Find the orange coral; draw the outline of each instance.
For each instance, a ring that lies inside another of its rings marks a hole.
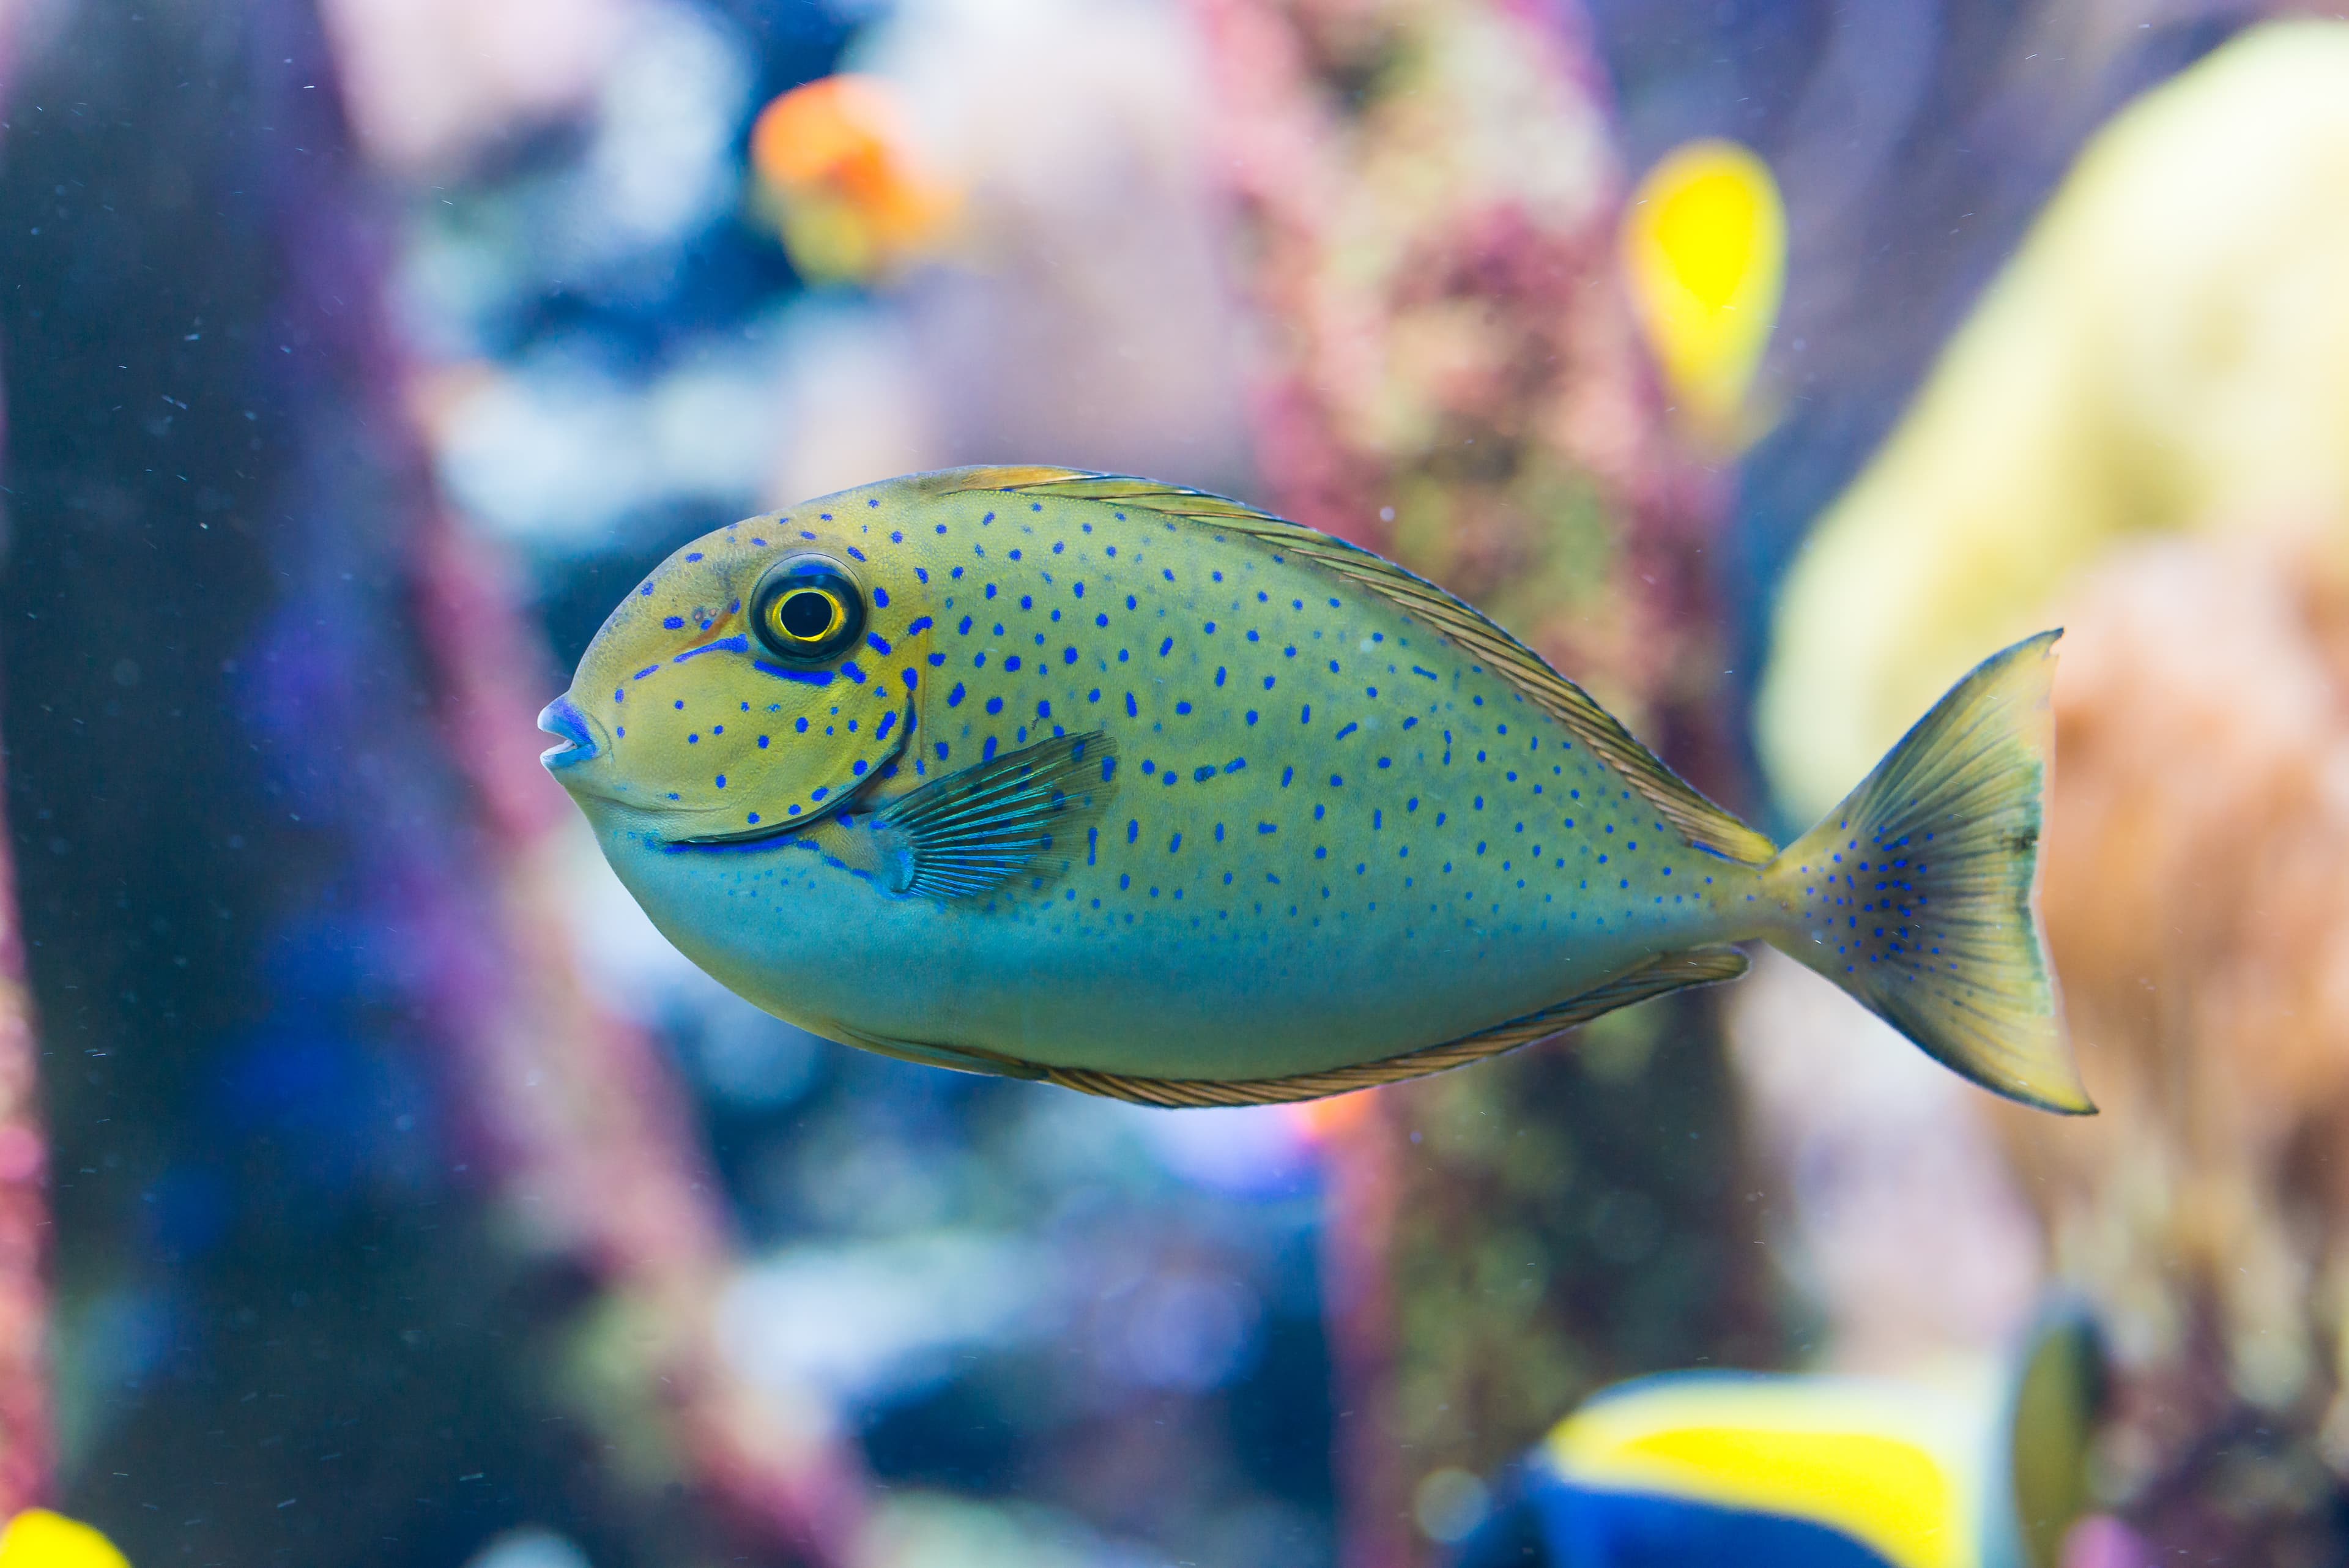
[[[2313,565],[2323,551],[2251,543],[2171,542],[2127,552],[2093,576],[2077,597],[2057,691],[2059,739],[2043,906],[2084,1071],[2106,1115],[2082,1127],[2004,1117],[2007,1138],[2047,1219],[2063,1272],[2093,1286],[2116,1311],[2142,1363],[2184,1365],[2201,1341],[2222,1352],[2237,1396],[2268,1406],[2321,1398],[2338,1376],[2325,1363],[2349,1299],[2349,1168],[2334,1155],[2349,1129],[2349,590]]]

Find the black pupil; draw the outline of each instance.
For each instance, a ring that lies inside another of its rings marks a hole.
[[[779,618],[783,629],[793,638],[809,640],[816,639],[831,628],[834,614],[832,600],[823,593],[812,590],[802,590],[788,594],[779,607]]]

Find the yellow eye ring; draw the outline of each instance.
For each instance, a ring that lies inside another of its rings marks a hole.
[[[792,587],[775,599],[768,614],[777,636],[795,646],[820,645],[828,639],[847,618],[838,597],[825,588],[810,585]]]
[[[750,608],[751,628],[764,647],[778,658],[802,664],[827,660],[854,645],[865,620],[864,594],[844,566],[826,556],[805,554],[785,558],[769,568],[752,593]]]

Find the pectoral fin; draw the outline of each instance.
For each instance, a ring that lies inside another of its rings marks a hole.
[[[1104,808],[1114,787],[1114,749],[1107,734],[1099,731],[1044,740],[925,784],[874,813],[870,820],[884,856],[883,883],[892,891],[946,900],[984,894],[1023,876],[1049,880],[1066,867],[1083,827]]]

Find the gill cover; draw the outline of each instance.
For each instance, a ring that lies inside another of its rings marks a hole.
[[[583,659],[571,699],[612,737],[610,764],[601,779],[565,777],[663,819],[663,836],[674,842],[719,843],[769,836],[827,815],[900,761],[918,723],[929,618],[920,612],[920,594],[894,594],[859,549],[767,516],[735,524],[696,541],[664,562],[611,617]]]

